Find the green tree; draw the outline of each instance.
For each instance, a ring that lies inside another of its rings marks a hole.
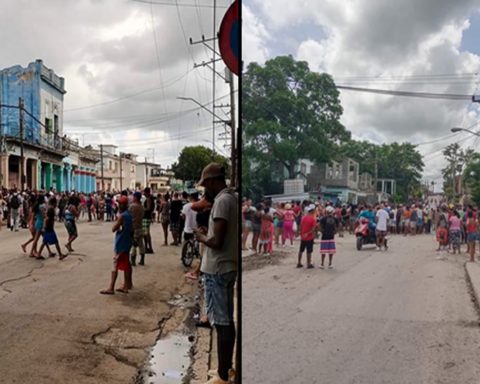
[[[172,171],[174,172],[177,179],[185,181],[199,181],[203,170],[208,164],[212,163],[212,149],[202,146],[190,146],[184,148],[181,152],[178,161],[172,165]],[[228,176],[229,170],[229,160],[225,157],[216,153],[215,154],[214,162],[225,165]]]
[[[444,157],[449,163],[449,165],[441,170],[443,176],[444,182],[444,189],[447,187],[452,186],[454,177],[454,175],[462,175],[468,163],[472,157],[475,152],[471,149],[462,149],[458,143],[453,143],[445,148],[443,152]],[[459,190],[454,192],[459,193]]]
[[[480,206],[480,153],[474,153],[469,156],[469,158],[462,176],[462,183],[471,189],[471,198],[474,203],[478,206]]]
[[[339,121],[343,111],[340,103],[338,91],[331,76],[325,73],[319,74],[310,71],[307,62],[295,61],[292,56],[281,56],[266,62],[264,68],[256,63],[250,63],[242,81],[242,127],[244,132],[243,153],[250,150],[250,155],[257,169],[272,169],[275,163],[280,163],[288,170],[289,178],[294,178],[299,172],[294,169],[300,159],[305,158],[317,163],[330,161],[336,149],[341,142],[350,139],[350,133]]]

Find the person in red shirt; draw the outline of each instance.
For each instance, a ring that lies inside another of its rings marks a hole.
[[[295,233],[295,237],[298,237],[301,232],[301,227],[302,211],[301,202],[299,201],[297,201],[295,207],[293,208],[295,219],[296,224],[297,228]]]
[[[307,268],[310,269],[314,268],[314,266],[311,262],[312,254],[313,253],[314,235],[316,227],[316,220],[314,214],[316,209],[315,205],[311,204],[308,208],[308,215],[302,218],[301,225],[301,241],[300,250],[298,255],[298,259],[297,268],[304,268],[301,262],[303,253],[306,249],[307,253]]]

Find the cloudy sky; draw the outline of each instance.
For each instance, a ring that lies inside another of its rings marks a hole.
[[[16,65],[26,66],[37,59],[43,59],[45,65],[66,79],[65,114],[65,132],[87,144],[117,144],[120,151],[136,153],[142,158],[146,156],[148,148],[155,148],[155,160],[163,166],[173,164],[183,146],[201,144],[212,147],[213,132],[211,115],[198,109],[193,102],[177,100],[179,96],[191,97],[206,105],[213,100],[212,72],[205,68],[194,69],[193,64],[211,60],[212,54],[201,44],[192,46],[187,42],[191,36],[195,40],[213,37],[213,0],[151,0],[155,3],[152,7],[149,0],[0,0],[0,69]],[[216,98],[218,104],[229,104],[228,88],[223,79],[217,76]],[[229,5],[232,0],[217,0],[217,30]],[[224,147],[225,141],[219,141],[218,134],[225,131],[224,125],[217,125],[216,151],[230,152]],[[225,65],[221,61],[217,63],[217,70],[224,73]],[[228,108],[218,112],[221,118],[227,119]]]
[[[308,61],[312,70],[330,73],[338,84],[367,88],[470,95],[480,93],[477,87],[480,76],[480,45],[477,40],[480,35],[480,0],[406,0],[402,1],[386,0],[243,0],[243,53],[245,62],[262,62],[280,55],[292,54],[296,59]],[[396,141],[408,141],[414,143],[435,142],[418,146],[420,152],[425,155],[425,180],[435,180],[440,184],[442,180],[440,170],[446,165],[440,149],[457,140],[465,148],[471,147],[480,152],[480,140],[465,133],[452,136],[450,129],[454,127],[470,127],[480,120],[480,104],[464,101],[436,100],[376,95],[345,90],[340,93],[344,114],[342,121],[356,138],[381,143]],[[480,130],[480,124],[471,128]]]

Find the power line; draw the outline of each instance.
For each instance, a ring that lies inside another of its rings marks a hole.
[[[197,6],[194,4],[180,3],[176,4],[163,2],[151,2],[147,0],[127,0],[129,1],[141,3],[157,5],[175,6],[177,5],[181,7],[189,7],[193,8]],[[205,8],[213,8],[213,5],[201,4],[199,4],[198,7]],[[228,6],[216,6],[219,8],[228,8]]]
[[[442,99],[462,101],[468,100],[471,101],[473,96],[468,95],[446,94],[427,93],[413,92],[399,91],[387,90],[383,90],[368,88],[351,87],[349,86],[336,85],[337,89],[342,89],[363,92],[388,95],[397,96],[413,97],[435,99]]]
[[[75,108],[71,109],[67,109],[63,111],[64,113],[87,109],[94,108],[111,104],[124,100],[138,96],[147,93],[155,91],[169,87],[174,84],[178,82],[188,75],[188,73],[192,71],[194,69],[192,69],[189,71],[184,75],[170,83],[164,86],[149,89],[145,90],[132,94],[116,99],[108,101],[83,107]]]

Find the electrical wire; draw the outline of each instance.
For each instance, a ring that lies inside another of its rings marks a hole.
[[[193,69],[192,69],[184,75],[174,80],[170,83],[164,86],[158,87],[153,88],[145,90],[116,99],[105,102],[100,103],[87,106],[70,109],[63,110],[64,113],[82,110],[99,107],[111,104],[131,98],[147,93],[155,91],[169,87],[174,84],[178,82],[188,75]]]
[[[171,3],[161,2],[154,2],[151,4],[156,5],[176,6],[176,4]],[[179,3],[178,2],[177,6],[184,7],[191,7],[191,8],[195,7],[195,4]],[[128,1],[141,3],[150,4],[151,2],[147,0],[128,0]],[[203,8],[213,8],[213,5],[201,4],[197,6]],[[216,6],[219,8],[228,8],[228,6]]]
[[[468,95],[448,94],[425,93],[400,91],[386,90],[367,88],[352,87],[348,86],[336,85],[338,89],[350,90],[355,91],[371,93],[396,96],[413,97],[421,98],[454,100],[459,101],[472,100],[472,96]]]

